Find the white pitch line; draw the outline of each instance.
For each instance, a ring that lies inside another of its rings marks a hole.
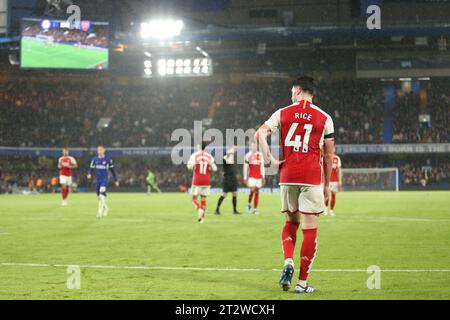
[[[122,269],[145,270],[159,270],[182,271],[222,271],[245,272],[264,272],[273,271],[280,272],[282,269],[268,269],[246,268],[219,268],[197,267],[172,267],[150,266],[125,266],[103,265],[88,265],[66,264],[56,264],[34,263],[20,263],[7,262],[3,263],[0,263],[0,267],[62,267],[66,268],[72,266],[78,266],[79,268],[102,269]],[[450,272],[450,269],[381,269],[381,272],[416,273],[425,273],[436,272],[445,273]],[[315,269],[314,272],[367,272],[367,269]]]

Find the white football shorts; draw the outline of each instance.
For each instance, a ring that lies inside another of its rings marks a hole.
[[[330,182],[330,191],[334,193],[337,193],[339,190],[338,182]]]
[[[316,186],[294,185],[280,185],[281,203],[281,211],[294,213],[299,212],[303,214],[307,214],[314,215],[322,213],[324,210],[324,201],[323,186]]]
[[[263,183],[262,184],[262,179],[248,178],[248,180],[247,184],[249,188],[256,188],[260,189],[262,187]]]
[[[192,185],[191,190],[191,194],[194,196],[209,196],[210,192],[210,186],[196,186]]]
[[[61,185],[72,186],[72,176],[68,176],[60,175],[59,178],[59,182]]]

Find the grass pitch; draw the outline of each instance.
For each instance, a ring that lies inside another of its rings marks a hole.
[[[450,192],[346,192],[338,194],[336,217],[322,216],[319,231],[319,249],[309,281],[320,290],[316,293],[305,295],[282,292],[277,285],[283,261],[280,236],[284,218],[279,213],[279,194],[261,194],[260,216],[247,215],[235,216],[231,215],[231,198],[225,199],[222,217],[212,214],[218,195],[210,196],[205,224],[199,225],[187,194],[109,194],[108,203],[111,209],[107,218],[100,220],[95,219],[97,202],[94,194],[70,194],[69,207],[61,207],[59,195],[0,196],[0,299],[300,299],[450,299]],[[67,265],[79,265],[81,272],[81,290],[67,289]],[[381,268],[381,289],[368,290],[366,268],[374,264]],[[247,196],[240,193],[238,205],[243,212]],[[301,237],[300,232],[296,250],[296,278]]]
[[[21,42],[21,66],[24,68],[57,68],[80,69],[94,69],[100,64],[104,69],[108,67],[108,51],[102,51],[92,48],[82,48],[70,45],[62,44],[51,44],[29,38],[23,38]]]

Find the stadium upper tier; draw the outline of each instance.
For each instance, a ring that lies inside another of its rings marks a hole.
[[[238,84],[229,82],[168,80],[133,83],[123,83],[118,80],[100,81],[95,77],[88,76],[79,81],[37,81],[11,80],[0,83],[0,146],[35,147],[59,147],[65,145],[73,147],[89,147],[101,143],[111,147],[131,147],[172,146],[171,133],[178,128],[194,129],[194,120],[211,119],[209,127],[222,130],[255,128],[266,120],[276,109],[290,104],[290,80],[242,82]],[[396,143],[449,142],[449,124],[450,88],[446,79],[415,82],[409,87],[399,82],[389,84],[376,80],[336,80],[320,79],[315,102],[333,117],[335,124],[336,140],[337,144],[373,143],[392,142]],[[111,119],[108,127],[99,128],[98,123],[101,118]],[[428,122],[419,123],[419,115],[429,115]],[[393,95],[388,102],[386,92],[388,85]]]

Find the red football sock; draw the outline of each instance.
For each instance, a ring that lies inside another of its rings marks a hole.
[[[259,198],[259,191],[257,191],[255,192],[254,201],[254,209],[257,209],[258,208]]]
[[[201,208],[206,211],[206,201],[207,200],[203,199],[201,201]]]
[[[336,193],[331,193],[331,210],[333,210],[335,206],[336,198]]]
[[[327,208],[329,203],[329,199],[328,197],[325,201],[325,205]]]
[[[65,199],[67,199],[70,192],[70,191],[69,187],[66,187],[65,195]]]
[[[63,200],[66,200],[68,193],[68,188],[66,187],[61,187],[61,195]]]
[[[317,228],[315,229],[310,229],[302,230],[303,234],[303,240],[301,250],[300,269],[299,280],[306,281],[316,254],[317,248]]]
[[[290,258],[291,260],[293,257],[294,251],[299,223],[297,222],[292,222],[286,221],[282,233],[282,245],[284,257],[286,259]]]
[[[250,204],[252,200],[253,196],[253,191],[250,191],[249,197],[248,200],[249,205]]]
[[[192,201],[193,204],[196,209],[196,210],[200,209],[200,205],[196,197],[194,197],[193,196]]]

